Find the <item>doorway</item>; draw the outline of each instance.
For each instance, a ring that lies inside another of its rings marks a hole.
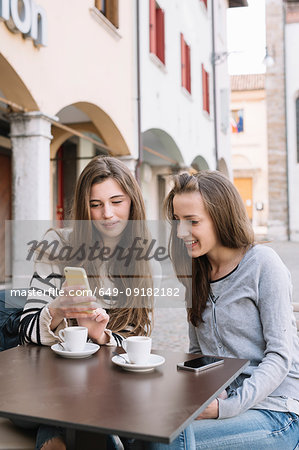
[[[240,194],[246,208],[247,213],[250,220],[252,221],[253,215],[253,208],[252,187],[252,178],[248,177],[246,178],[234,178],[234,184]]]

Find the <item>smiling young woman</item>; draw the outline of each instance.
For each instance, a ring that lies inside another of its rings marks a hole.
[[[189,326],[190,352],[219,356],[250,359],[250,364],[228,388],[204,410],[200,416],[170,445],[149,444],[151,450],[174,449],[208,449],[215,450],[220,448],[241,450],[280,449],[292,450],[298,447],[299,425],[299,341],[291,306],[292,288],[289,272],[276,253],[268,246],[255,244],[253,231],[241,198],[233,184],[222,173],[215,171],[203,171],[195,175],[181,174],[174,177],[174,186],[166,200],[166,214],[172,225],[170,248],[172,258],[177,275],[185,286]],[[182,275],[192,257],[192,284]]]

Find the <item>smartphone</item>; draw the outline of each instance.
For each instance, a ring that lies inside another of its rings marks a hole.
[[[88,279],[85,269],[81,267],[64,267],[64,272],[67,283],[68,286],[72,286],[77,285],[84,286],[84,289],[90,290]]]
[[[190,360],[180,363],[176,364],[178,368],[198,372],[211,368],[224,363],[224,360],[218,357],[210,356],[202,356],[195,359]]]
[[[68,287],[79,285],[84,287],[82,290],[81,294],[77,292],[76,291],[76,296],[78,296],[83,295],[81,296],[91,295],[91,293],[87,275],[85,269],[81,267],[65,267],[64,272]],[[93,310],[89,310],[88,308],[89,302],[83,302],[76,305],[86,306],[86,311],[81,311],[89,314],[93,314]],[[89,291],[88,293],[86,292]]]

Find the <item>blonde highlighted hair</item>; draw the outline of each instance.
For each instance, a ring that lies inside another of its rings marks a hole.
[[[180,276],[186,272],[189,257],[182,240],[177,237],[176,223],[174,215],[173,202],[175,195],[191,192],[200,192],[206,210],[212,221],[217,236],[222,246],[230,248],[247,248],[254,243],[254,233],[243,202],[236,188],[227,177],[220,172],[205,170],[193,175],[186,173],[174,176],[174,184],[165,201],[165,210],[167,218],[171,221],[172,225],[170,240],[170,253],[177,274],[186,288],[186,300],[192,304],[192,308],[188,308],[188,318],[195,327],[199,325],[210,291],[210,274],[211,268],[206,254],[192,260],[192,281],[186,277]]]

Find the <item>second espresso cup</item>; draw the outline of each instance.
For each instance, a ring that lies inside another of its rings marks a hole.
[[[150,337],[137,336],[129,337],[123,341],[122,345],[128,356],[130,363],[140,365],[147,364],[149,361],[151,351],[151,347],[152,341]]]
[[[62,340],[64,342],[64,346],[67,351],[74,352],[82,352],[85,347],[88,335],[88,330],[86,327],[78,326],[70,326],[72,327],[67,327],[59,331],[59,336]]]

